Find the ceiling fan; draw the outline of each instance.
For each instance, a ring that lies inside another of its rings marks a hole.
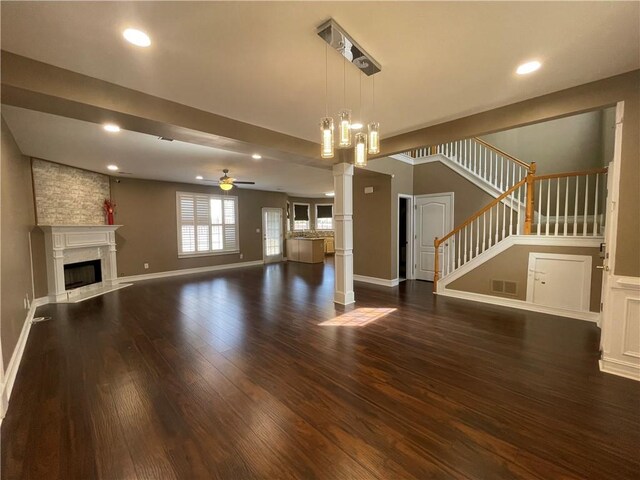
[[[239,181],[232,177],[228,177],[229,170],[225,168],[223,171],[224,175],[218,180],[218,184],[221,189],[227,191],[232,189],[234,185],[238,184],[242,184],[253,185],[256,183],[252,181]],[[204,181],[214,182],[216,180],[209,180],[205,179]]]

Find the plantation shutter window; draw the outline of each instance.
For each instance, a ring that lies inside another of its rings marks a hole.
[[[179,256],[192,256],[223,253],[235,253],[239,251],[237,197],[177,192],[178,250]]]

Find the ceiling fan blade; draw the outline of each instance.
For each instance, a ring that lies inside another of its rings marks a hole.
[[[253,185],[256,183],[252,181],[235,181],[232,183],[237,184],[244,184]]]

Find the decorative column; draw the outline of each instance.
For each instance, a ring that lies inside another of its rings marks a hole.
[[[353,286],[353,180],[354,168],[352,164],[346,163],[340,163],[333,166],[334,184],[334,193],[335,255],[335,283],[334,302],[343,305],[348,305],[355,302]]]

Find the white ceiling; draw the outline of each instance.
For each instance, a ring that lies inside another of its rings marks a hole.
[[[314,32],[317,25],[332,16],[382,65],[383,71],[376,76],[376,117],[381,123],[383,135],[400,133],[640,68],[640,2],[2,2],[2,49],[208,111],[309,140],[318,141],[318,122],[325,109],[325,45]],[[330,109],[333,113],[342,106],[342,62],[337,52],[329,52]],[[132,25],[149,32],[153,43],[147,50],[131,46],[121,38],[121,30]],[[358,111],[358,75],[355,67],[347,65],[347,103]],[[542,70],[526,78],[513,74],[518,63],[535,58],[543,62]],[[369,99],[370,78],[364,78],[364,97]]]
[[[1,2],[1,35],[2,49],[180,103],[312,141],[318,141],[318,122],[325,110],[325,45],[315,32],[316,26],[332,16],[382,65],[382,72],[376,75],[376,118],[385,137],[640,68],[640,2]],[[299,196],[319,196],[332,189],[331,171],[297,165],[269,157],[257,162],[247,155],[176,141],[170,143],[139,133],[124,131],[108,136],[99,125],[3,105],[2,112],[24,154],[105,173],[107,164],[114,163],[134,177],[196,183],[195,175],[217,179],[225,166],[239,180],[256,180],[255,189],[282,191]],[[334,113],[343,106],[343,61],[333,50],[329,53],[330,111]],[[121,31],[128,26],[147,30],[153,42],[149,49],[136,48],[122,40]],[[358,71],[347,64],[347,104],[358,112]],[[543,61],[543,69],[525,78],[514,75],[516,65],[531,58]],[[371,78],[363,78],[364,120],[371,118]]]
[[[115,134],[106,132],[96,124],[15,107],[2,105],[2,113],[23,154],[102,173],[117,176],[181,182],[200,184],[205,183],[195,179],[196,175],[201,175],[206,179],[217,179],[222,175],[222,168],[228,168],[231,176],[239,180],[256,181],[256,185],[244,185],[240,188],[287,192],[293,196],[314,197],[333,190],[333,179],[331,170],[304,166],[269,158],[254,160],[251,156],[178,141],[169,142],[160,140],[154,136],[123,130]],[[115,174],[105,168],[110,164],[116,164],[122,172],[127,172],[132,175]]]

